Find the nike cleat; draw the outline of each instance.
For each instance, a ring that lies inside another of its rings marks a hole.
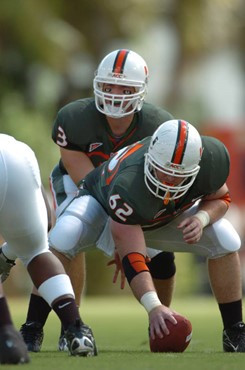
[[[21,333],[25,343],[26,343],[28,351],[31,352],[40,352],[43,340],[44,335],[43,330],[43,328],[40,323],[36,322],[29,322],[27,321],[26,323],[22,325],[20,329],[20,333]]]
[[[225,352],[245,352],[245,324],[242,322],[238,322],[238,323],[233,325],[232,327],[228,328],[223,331],[223,348]]]
[[[65,329],[65,338],[66,336],[69,351],[72,356],[85,356],[83,357],[92,356],[97,356],[97,350],[94,337],[93,336],[92,330],[86,325],[81,323],[82,322],[78,319],[75,324],[76,325],[70,325],[66,331]]]

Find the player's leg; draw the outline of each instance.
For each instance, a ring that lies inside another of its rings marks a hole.
[[[75,298],[77,306],[80,306],[82,295],[85,286],[86,280],[86,266],[85,253],[81,252],[71,260],[70,261],[69,270],[68,274],[71,280],[71,281],[75,295]]]
[[[71,355],[88,356],[98,355],[93,334],[90,328],[81,320],[77,306],[75,302],[73,290],[68,275],[64,274],[64,269],[62,263],[50,252],[38,255],[30,261],[27,268],[34,284],[37,288],[40,295],[42,295],[58,316],[62,324]]]
[[[154,284],[159,298],[162,304],[163,304],[168,307],[170,307],[172,300],[175,288],[175,275],[170,278],[162,280],[160,279],[153,279]]]
[[[71,265],[75,257],[80,255],[82,251],[95,245],[96,241],[101,233],[107,220],[107,216],[104,210],[98,202],[92,196],[84,196],[77,198],[69,205],[58,219],[55,226],[50,233],[49,238],[49,243],[51,249],[61,261],[69,275],[73,280],[77,295],[77,304],[80,305],[80,299],[81,289],[84,282],[83,278],[85,273],[85,265],[83,261],[84,254],[78,257],[84,268],[82,270],[78,264],[74,265]],[[64,350],[67,348],[62,330],[59,341],[59,350]],[[81,271],[78,271],[79,267]]]
[[[74,290],[76,303],[79,308],[80,305],[82,291],[82,288],[85,284],[86,275],[85,258],[85,253],[82,252],[70,259],[63,254],[56,250],[52,248],[51,249],[53,254],[60,260],[64,267],[66,272],[69,276]],[[78,270],[82,270],[82,273]]]
[[[241,283],[241,276],[240,261],[238,253],[234,252],[235,253],[230,253],[222,257],[217,258],[213,259],[208,259],[208,266],[209,276],[213,293],[219,303],[227,303],[231,301],[236,301],[240,299],[242,294]],[[229,320],[232,320],[231,316]]]
[[[34,352],[38,352],[40,351],[43,339],[43,327],[46,321],[48,314],[51,310],[51,306],[40,294],[39,296],[39,291],[34,288],[32,292],[29,304],[29,308],[26,321],[22,326],[20,331],[23,337],[29,351]],[[93,343],[95,350],[94,354],[98,353],[97,352],[92,333],[90,328],[83,324],[82,329],[89,335],[90,339]],[[66,326],[64,326],[64,317],[60,317],[62,323],[63,331],[62,335],[65,340],[65,344],[68,351],[68,346],[65,332]],[[33,279],[33,274],[37,268],[35,265],[30,271],[33,280],[35,277],[35,275]],[[62,302],[60,301],[58,307],[67,304],[67,301]],[[59,316],[59,313],[53,305],[52,307]],[[64,283],[60,280],[61,287]],[[73,305],[77,306],[75,300]],[[47,261],[42,263],[45,263],[43,264],[47,265]],[[50,253],[54,258],[56,257]],[[28,266],[28,269],[32,268]],[[51,286],[50,289],[54,289]],[[62,266],[62,271],[64,271],[63,268]],[[44,254],[41,255],[44,256]]]
[[[39,295],[34,286],[30,296],[27,315],[25,323],[22,325],[20,330],[30,352],[40,352],[44,335],[43,328],[46,322],[51,309],[45,300]],[[85,280],[85,254],[81,253],[76,257],[69,259],[64,255],[53,249],[52,251],[62,263],[71,281],[75,295],[75,300],[78,308],[80,304],[80,300]],[[62,326],[57,348],[61,351],[67,351],[68,349],[66,340]],[[74,266],[72,265],[74,260]]]
[[[68,276],[66,275],[62,264],[49,250],[47,236],[47,217],[45,205],[42,194],[41,189],[40,173],[36,159],[32,151],[25,144],[14,142],[14,148],[8,147],[5,154],[4,159],[8,184],[2,204],[0,215],[0,222],[2,234],[12,252],[16,254],[22,261],[27,268],[32,280],[38,291],[57,314],[65,330],[70,352],[73,355],[92,355],[97,353],[96,348],[91,330],[82,322],[75,302],[73,290]]]
[[[238,253],[241,243],[240,239],[234,228],[229,221],[225,219],[221,219],[212,225],[204,229],[204,238],[208,237],[213,243],[213,248],[208,260],[208,264],[209,276],[212,289],[218,303],[224,327],[223,334],[223,345],[224,351],[231,352],[245,352],[245,326],[242,320],[242,285],[240,259]]]
[[[76,256],[71,259],[69,259],[62,254],[57,251],[53,249],[52,251],[59,259],[62,263],[67,273],[70,278],[72,286],[74,291],[77,307],[80,307],[81,298],[82,294],[85,284],[86,274],[85,257],[85,253],[80,253]],[[68,350],[65,336],[63,327],[61,327],[61,331],[58,344],[58,348],[60,351],[64,351]]]
[[[242,297],[241,276],[240,261],[238,253],[234,252],[219,258],[213,259],[209,259],[208,262],[209,277],[213,293],[219,305],[224,327],[223,336],[223,345],[224,351],[231,352],[245,352],[245,327],[242,316]]]
[[[37,291],[34,287],[30,296],[27,315],[25,323],[21,327],[21,332],[27,344],[29,351],[40,352],[43,340],[43,329],[51,309],[45,300],[40,296],[39,296]],[[64,209],[65,209],[75,196],[77,191],[77,187],[71,179],[69,175],[63,175],[57,165],[53,170],[50,176],[50,186],[53,197],[53,200],[55,212],[55,217],[58,218]],[[56,254],[63,264],[67,273],[70,277],[74,292],[77,306],[79,306],[82,293],[84,288],[85,280],[85,254],[83,253],[73,257],[75,259],[69,259],[57,252]],[[63,328],[61,326],[61,331],[58,343],[58,349],[62,351],[64,350],[68,350]]]
[[[38,293],[38,292],[34,286],[30,297],[27,315],[25,323],[21,327],[20,331],[30,352],[39,352],[41,348],[43,342],[44,334],[43,328],[47,320],[49,314],[51,310],[51,308],[47,303]],[[79,307],[82,290],[84,285],[85,275],[85,264],[84,253],[79,254],[78,256],[71,260],[66,257],[62,254],[54,250],[52,252],[57,256],[62,263],[65,269],[71,280],[71,281],[75,295],[75,299],[77,307]],[[66,340],[63,328],[61,326],[61,331],[59,339],[58,348],[61,351],[67,351],[68,349]],[[79,266],[82,266],[82,272],[79,272]],[[74,267],[72,266],[74,261]],[[76,273],[78,269],[78,273]],[[81,282],[81,278],[83,279]]]
[[[63,211],[69,204],[76,195],[77,191],[77,187],[76,185],[68,174],[63,175],[60,170],[58,165],[53,170],[50,176],[50,186],[53,197],[55,208],[55,214],[57,219]],[[85,253],[80,253],[71,259],[64,258],[63,255],[57,252],[57,257],[61,260],[70,279],[74,290],[76,303],[79,308],[80,304],[82,295],[85,285],[86,274]],[[66,341],[63,328],[61,326],[61,331],[58,343],[58,349],[61,351],[66,351],[67,349]],[[54,254],[56,252],[53,250]]]

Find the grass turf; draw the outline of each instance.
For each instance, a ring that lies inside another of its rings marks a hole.
[[[193,328],[193,337],[191,342],[184,353],[152,354],[149,349],[147,330],[148,324],[147,315],[144,310],[133,297],[103,297],[85,298],[81,310],[82,319],[93,328],[99,352],[98,357],[88,358],[72,357],[65,353],[57,352],[57,345],[60,328],[59,320],[52,311],[45,327],[45,335],[41,353],[30,353],[31,363],[26,365],[22,365],[21,369],[39,370],[43,369],[48,370],[74,370],[78,369],[95,370],[158,370],[162,369],[191,370],[236,370],[245,369],[245,354],[237,354],[223,353],[222,346],[222,325],[217,305],[212,297],[190,297],[183,299],[175,299],[172,306],[177,311],[185,315],[191,320]],[[9,304],[14,321],[17,328],[25,321],[28,301],[9,299]],[[16,369],[16,366],[2,365],[1,368]]]

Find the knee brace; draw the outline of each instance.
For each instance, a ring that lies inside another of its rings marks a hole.
[[[152,278],[164,280],[170,278],[175,275],[176,269],[176,268],[174,260],[175,258],[174,253],[170,252],[161,252],[151,259],[151,260],[147,265],[151,274]]]

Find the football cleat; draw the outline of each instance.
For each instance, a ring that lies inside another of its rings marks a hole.
[[[243,322],[239,322],[228,328],[223,331],[223,348],[225,352],[245,352],[245,325]]]
[[[11,268],[15,265],[15,261],[13,260],[8,259],[3,253],[2,250],[2,248],[0,248],[0,278],[1,282],[4,282],[8,277],[10,273]]]
[[[1,327],[0,334],[0,364],[21,364],[28,363],[30,360],[28,355],[27,348],[19,332],[11,325],[6,325]]]
[[[69,351],[72,356],[85,356],[83,357],[92,356],[97,356],[98,353],[97,350],[94,337],[91,328],[90,329],[87,325],[80,323],[82,322],[78,319],[77,319],[74,325],[70,325],[66,331],[65,329],[65,338],[66,336]]]
[[[59,338],[58,346],[58,350],[64,352],[68,351],[68,346],[67,341],[65,335],[66,334],[61,334]]]
[[[28,322],[28,321],[22,325],[20,329],[20,332],[23,338],[29,352],[40,352],[44,336],[43,329],[40,323],[36,322]]]

